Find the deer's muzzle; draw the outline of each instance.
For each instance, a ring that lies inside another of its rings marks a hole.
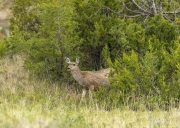
[[[67,69],[69,71],[72,69],[68,66]]]

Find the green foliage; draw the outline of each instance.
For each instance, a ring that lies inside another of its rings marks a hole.
[[[0,41],[0,57],[2,57],[7,51],[7,47],[5,42],[4,41]]]
[[[120,11],[123,6],[123,2],[129,6],[132,10],[136,7],[129,1],[103,0],[95,1],[97,0],[68,0],[64,1],[54,0],[53,1],[45,0],[28,1],[24,0],[15,0],[14,5],[12,8],[13,17],[11,20],[11,27],[12,35],[1,42],[0,47],[1,57],[7,51],[12,54],[17,53],[25,53],[28,58],[25,66],[33,72],[50,80],[62,78],[61,81],[69,80],[65,68],[64,56],[75,58],[77,55],[81,57],[80,65],[83,69],[94,70],[107,67],[113,67],[114,71],[110,79],[111,84],[109,93],[102,89],[97,94],[97,100],[101,100],[105,94],[108,94],[107,98],[109,105],[116,100],[116,104],[123,104],[124,101],[130,97],[136,96],[141,98],[145,95],[153,96],[160,99],[160,101],[168,102],[172,98],[176,100],[180,98],[179,84],[180,76],[180,48],[179,44],[180,40],[180,30],[178,16],[176,18],[177,22],[171,23],[160,14],[153,15],[144,20],[143,18],[133,18],[121,17],[125,14],[129,15],[130,13],[126,10]],[[175,1],[175,7],[178,5]],[[168,10],[172,10],[171,6]]]
[[[116,25],[112,26],[111,31],[110,29],[110,34],[112,38],[111,37],[111,42],[109,44],[111,49],[110,50],[112,54],[111,57],[114,58],[118,56],[121,57],[123,53],[124,52],[128,53],[132,51],[130,50],[133,50],[139,53],[140,54],[144,54],[147,48],[147,43],[145,41],[145,33],[144,29],[143,29],[141,24],[137,24],[133,19],[123,20],[119,19]]]
[[[55,128],[53,127],[62,128],[60,127],[67,128],[83,128],[90,127],[94,128],[109,127],[125,127],[123,126],[140,128],[149,126],[151,121],[152,122],[151,126],[156,127],[162,126],[163,127],[174,127],[179,126],[179,122],[176,120],[179,120],[179,108],[175,108],[174,100],[169,102],[168,111],[164,111],[161,99],[157,96],[144,95],[141,97],[137,97],[138,95],[131,94],[128,98],[122,98],[125,106],[119,106],[119,99],[112,98],[115,96],[123,97],[123,92],[118,91],[114,92],[113,87],[109,90],[112,97],[110,97],[108,93],[103,93],[107,90],[103,89],[95,92],[99,97],[90,102],[88,97],[85,103],[79,104],[79,101],[81,97],[75,90],[76,89],[71,89],[64,85],[60,86],[59,82],[50,84],[46,79],[40,80],[34,73],[34,77],[30,77],[29,71],[23,68],[24,61],[24,57],[19,55],[15,55],[12,57],[7,56],[0,61],[0,78],[1,86],[0,91],[1,95],[0,99],[1,127],[6,128],[13,128],[15,127],[20,128],[29,127],[34,128],[38,127],[45,128]],[[153,124],[156,121],[161,124]],[[154,111],[151,109],[155,109]]]
[[[141,34],[138,34],[138,30],[133,31],[133,34],[128,34],[131,36],[126,37],[124,33],[125,33],[127,29],[132,25],[130,24],[125,27],[116,27],[112,29],[117,31],[112,31],[114,35],[120,36],[115,38],[117,42],[117,39],[124,39],[124,42],[126,42],[128,47],[124,47],[121,54],[111,57],[113,61],[109,63],[116,71],[116,79],[112,82],[113,86],[119,87],[119,90],[123,90],[126,92],[124,96],[127,97],[132,93],[137,94],[146,94],[144,95],[150,94],[156,96],[160,95],[163,100],[167,101],[173,98],[178,99],[180,93],[179,89],[177,69],[179,62],[178,48],[179,44],[179,39],[178,35],[179,31],[177,24],[172,24],[165,20],[159,15],[158,15],[148,21],[146,28],[139,27],[141,31]],[[142,44],[138,51],[138,46],[137,43]],[[127,44],[132,40],[133,44]],[[129,46],[133,51],[128,50]],[[119,30],[120,34],[116,34]],[[137,34],[139,36],[132,36]],[[124,22],[128,24],[128,21]],[[139,35],[142,35],[141,39]],[[127,24],[122,25],[125,26]],[[119,46],[123,46],[122,44]],[[121,42],[123,41],[118,41]]]
[[[169,48],[173,47],[171,41],[175,40],[177,37],[179,33],[178,26],[178,25],[170,23],[169,21],[165,20],[161,14],[160,14],[158,15],[157,15],[148,21],[145,25],[146,35],[152,36],[156,36],[159,41],[164,42],[164,44],[162,43],[161,47],[167,47],[165,48],[171,47]]]
[[[7,45],[7,47],[9,50],[11,54],[18,53],[22,53],[27,51],[28,49],[28,45],[26,43],[26,39],[31,37],[33,35],[26,33],[28,32],[21,31],[18,26],[15,25],[14,24],[13,29],[14,27],[13,32],[17,34],[14,34],[6,39],[5,41]]]
[[[71,0],[67,1],[60,1],[56,0],[51,2],[47,1],[24,1],[16,0],[14,5],[12,8],[14,16],[11,20],[11,28],[13,35],[9,38],[9,42],[8,46],[15,52],[22,51],[29,55],[29,59],[26,62],[26,66],[33,71],[41,76],[40,74],[46,74],[47,70],[49,75],[55,77],[63,76],[62,75],[64,68],[64,56],[68,54],[79,54],[79,51],[73,51],[73,49],[78,49],[77,45],[82,41],[77,41],[78,37],[74,30],[78,24],[72,20],[73,12],[73,7],[71,3]]]
[[[79,50],[84,54],[84,63],[87,63],[87,67],[89,67],[92,69],[98,69],[105,66],[102,62],[104,59],[104,55],[102,55],[103,48],[110,42],[111,38],[109,32],[112,26],[117,23],[118,15],[114,15],[114,13],[110,10],[104,7],[106,6],[111,7],[111,9],[118,11],[118,8],[120,4],[118,1],[114,1],[114,0],[110,2],[107,0],[103,1],[105,0],[95,1],[97,0],[87,1],[86,1],[81,0],[73,2],[75,3],[76,16],[74,18],[75,21],[79,23],[77,29],[74,31],[79,32],[79,36],[82,40],[82,42],[81,46]]]

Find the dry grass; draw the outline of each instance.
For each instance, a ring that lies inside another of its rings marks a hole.
[[[145,110],[133,111],[127,108],[123,108],[115,109],[107,111],[102,108],[101,109],[97,103],[86,103],[82,105],[78,105],[77,100],[78,95],[73,91],[69,92],[65,87],[58,85],[58,83],[49,84],[46,80],[38,80],[34,78],[30,78],[28,71],[23,68],[24,60],[23,56],[16,55],[11,58],[7,57],[0,61],[0,91],[1,95],[0,100],[0,127],[7,128],[46,128],[56,128],[63,127],[67,128],[71,127],[76,128],[84,127],[95,128],[150,128],[158,127],[163,128],[178,128],[180,123],[180,110],[176,108],[173,108],[169,111],[164,111],[160,110],[150,111]]]

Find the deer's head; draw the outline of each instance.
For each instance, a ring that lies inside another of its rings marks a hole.
[[[77,57],[76,60],[76,62],[71,62],[69,58],[65,58],[66,62],[69,64],[68,69],[70,71],[72,71],[78,68],[79,61],[79,57]]]

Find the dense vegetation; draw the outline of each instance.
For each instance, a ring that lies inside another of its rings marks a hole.
[[[68,128],[105,128],[109,127],[116,128],[127,128],[131,127],[135,128],[150,127],[155,127],[162,128],[166,127],[170,128],[179,127],[180,121],[179,109],[175,108],[172,103],[169,107],[169,111],[165,111],[160,108],[161,104],[154,102],[156,109],[155,111],[149,111],[145,106],[143,102],[139,105],[140,110],[136,111],[131,110],[128,106],[132,105],[136,106],[136,103],[127,104],[127,106],[115,108],[107,111],[105,104],[100,103],[95,101],[90,103],[88,101],[80,105],[79,102],[79,98],[81,94],[76,92],[74,89],[70,89],[69,87],[59,86],[59,82],[54,82],[49,85],[48,79],[37,79],[36,75],[30,75],[28,70],[24,69],[23,67],[26,56],[20,55],[14,55],[11,57],[7,56],[0,60],[0,86],[1,84],[0,93],[0,127],[5,128]]]
[[[67,56],[73,59],[77,56],[81,56],[80,65],[81,69],[96,70],[103,68],[110,67],[115,69],[110,78],[112,84],[109,92],[103,89],[98,91],[95,95],[95,99],[99,102],[106,103],[105,106],[110,107],[133,103],[137,104],[137,106],[133,105],[133,109],[137,109],[142,98],[147,108],[152,109],[155,101],[164,105],[177,104],[180,97],[180,36],[180,18],[178,10],[179,4],[177,1],[170,2],[166,0],[152,4],[153,0],[148,3],[143,3],[138,0],[122,0],[121,2],[116,0],[93,0],[89,1],[79,0],[68,0],[64,1],[56,0],[51,1],[49,0],[15,0],[12,9],[13,16],[10,28],[12,32],[11,36],[1,41],[0,46],[1,56],[8,54],[12,55],[17,53],[26,55],[27,57],[25,64],[26,68],[41,78],[47,78],[51,82],[58,82],[72,84],[72,80],[66,70],[66,66],[63,58]],[[155,4],[158,6],[153,6]]]

